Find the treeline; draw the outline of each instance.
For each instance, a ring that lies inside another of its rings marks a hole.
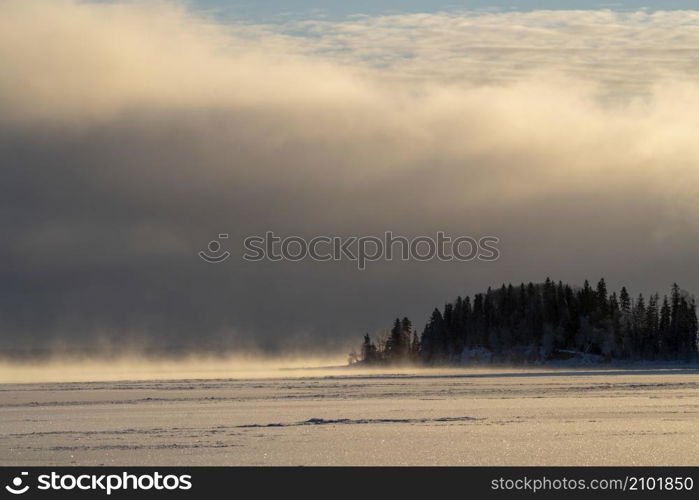
[[[396,319],[392,331],[375,342],[366,334],[359,354],[354,357],[356,361],[367,364],[421,362],[426,364],[447,363],[462,363],[470,361],[537,362],[574,356],[602,360],[691,360],[697,357],[697,320],[695,299],[674,284],[669,297],[655,294],[646,299],[642,294],[632,299],[624,286],[619,293],[608,293],[604,278],[593,288],[586,280],[582,289],[548,279],[543,283],[514,286],[510,284],[465,298],[460,297],[444,306],[443,310],[435,309],[419,338],[409,319]]]

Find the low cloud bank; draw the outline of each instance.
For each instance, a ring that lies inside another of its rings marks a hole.
[[[141,345],[157,350],[341,350],[362,331],[375,331],[396,315],[420,318],[441,300],[505,282],[540,281],[548,275],[571,282],[609,277],[610,286],[629,283],[634,291],[656,291],[674,280],[690,291],[699,290],[699,280],[692,274],[698,249],[699,123],[697,12],[615,13],[607,11],[486,14],[469,13],[370,17],[336,23],[313,21],[276,26],[216,23],[177,4],[154,2],[84,3],[67,0],[26,2],[10,0],[0,6],[0,165],[0,218],[5,236],[0,251],[0,347],[22,350],[60,346]],[[442,230],[454,234],[499,236],[501,258],[495,263],[381,262],[360,273],[352,263],[243,262],[243,237],[270,231],[283,235],[379,235],[389,230],[410,237]],[[203,264],[196,253],[221,232],[228,232],[232,258],[219,265]]]

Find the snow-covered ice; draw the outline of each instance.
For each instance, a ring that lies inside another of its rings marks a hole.
[[[699,465],[699,372],[696,368],[588,369],[549,370],[531,369],[503,369],[402,372],[398,374],[368,374],[352,369],[318,372],[317,376],[271,378],[10,384],[0,384],[0,464],[7,465],[344,465],[423,464],[430,465]]]

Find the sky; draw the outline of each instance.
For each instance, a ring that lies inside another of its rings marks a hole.
[[[310,12],[311,2],[283,2],[291,16],[277,18],[280,2],[243,3],[239,13],[215,11],[216,3],[35,1],[7,0],[0,4],[0,223],[4,235],[0,253],[0,350],[129,349],[163,353],[201,351],[338,351],[357,343],[364,332],[380,332],[397,316],[409,316],[421,329],[434,306],[502,284],[554,279],[577,284],[605,276],[611,289],[626,285],[633,293],[666,292],[674,281],[693,294],[699,290],[695,259],[698,251],[699,131],[699,11],[665,10],[654,1],[646,11],[627,1],[615,9],[551,10],[552,2],[508,2],[522,9],[492,11],[437,8],[435,3],[351,4],[361,16],[349,16],[337,1],[325,17]],[[354,262],[249,262],[242,259],[244,237],[268,232],[305,237],[396,234],[411,237],[437,234],[499,237],[500,258],[494,262],[374,262],[361,272]],[[219,264],[204,263],[197,254],[222,232],[231,258]],[[691,8],[680,1],[662,3],[663,8]]]
[[[278,22],[284,19],[317,16],[322,16],[332,19],[341,19],[347,16],[359,14],[375,15],[403,13],[417,13],[466,10],[514,11],[554,10],[584,10],[611,9],[616,11],[659,10],[692,10],[698,7],[697,0],[613,0],[605,1],[583,0],[510,0],[506,1],[472,0],[460,2],[436,0],[358,0],[350,2],[337,0],[259,0],[255,1],[219,0],[192,0],[191,4],[195,9],[215,11],[222,17],[235,17],[264,22]]]

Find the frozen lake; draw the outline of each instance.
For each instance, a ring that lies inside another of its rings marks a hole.
[[[3,465],[376,465],[386,464],[521,465],[699,465],[699,369],[653,369],[634,370],[476,370],[403,372],[399,374],[366,374],[350,369],[272,378],[10,384],[0,384],[0,460]]]

